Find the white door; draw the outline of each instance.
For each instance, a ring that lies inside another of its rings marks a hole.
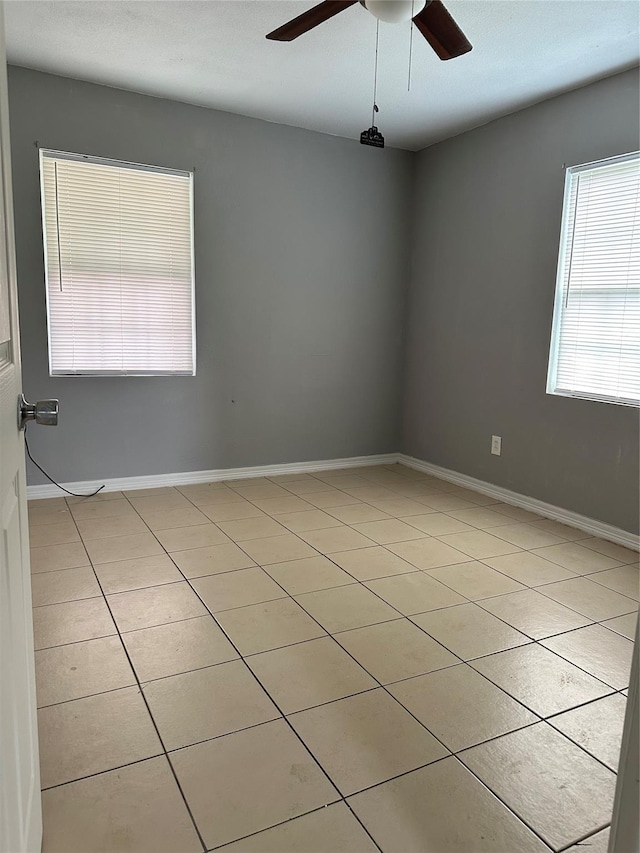
[[[18,325],[14,242],[3,7],[0,3],[0,853],[35,853],[41,849],[42,832],[34,664],[24,450],[23,439],[17,424],[17,403],[21,388],[20,349]]]

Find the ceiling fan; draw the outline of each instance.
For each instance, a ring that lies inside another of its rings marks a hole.
[[[440,0],[325,0],[267,35],[266,39],[290,42],[358,2],[368,11],[380,20],[393,23],[412,20],[413,22],[441,60],[446,60],[458,57],[470,51],[472,46]]]

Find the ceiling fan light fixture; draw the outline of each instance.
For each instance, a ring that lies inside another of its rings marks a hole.
[[[364,7],[375,17],[381,21],[389,23],[395,23],[408,22],[423,10],[426,4],[426,0],[363,0]]]

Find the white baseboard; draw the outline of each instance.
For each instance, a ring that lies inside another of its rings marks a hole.
[[[492,484],[403,454],[398,454],[397,461],[406,466],[444,480],[495,498],[505,503],[519,507],[584,531],[592,535],[635,550],[640,549],[640,538],[632,533],[608,524]]]
[[[346,468],[393,464],[398,461],[398,453],[386,454],[317,461],[223,469],[106,479],[62,483],[63,487],[71,492],[90,493],[103,484],[105,492],[172,486],[241,479],[318,471],[338,470]],[[44,484],[27,486],[27,498],[31,500],[61,496],[63,492],[55,485]]]
[[[508,504],[517,506],[584,531],[590,534],[635,550],[640,549],[640,539],[637,535],[605,523],[475,478],[402,454],[387,454],[305,462],[165,474],[108,479],[104,481],[106,492],[192,484],[319,471],[338,470],[346,468],[393,464],[398,462],[408,467],[489,496]],[[60,496],[62,491],[55,485],[32,485],[27,487],[27,496],[30,500]],[[61,484],[70,492],[89,493],[101,485],[102,481],[81,481]]]

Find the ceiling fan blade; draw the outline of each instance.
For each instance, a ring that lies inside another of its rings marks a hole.
[[[440,0],[431,0],[421,12],[412,20],[441,60],[446,60],[460,56],[470,51],[472,46]]]
[[[356,4],[359,0],[325,0],[267,35],[266,39],[284,41],[291,41],[322,23],[349,7]]]

